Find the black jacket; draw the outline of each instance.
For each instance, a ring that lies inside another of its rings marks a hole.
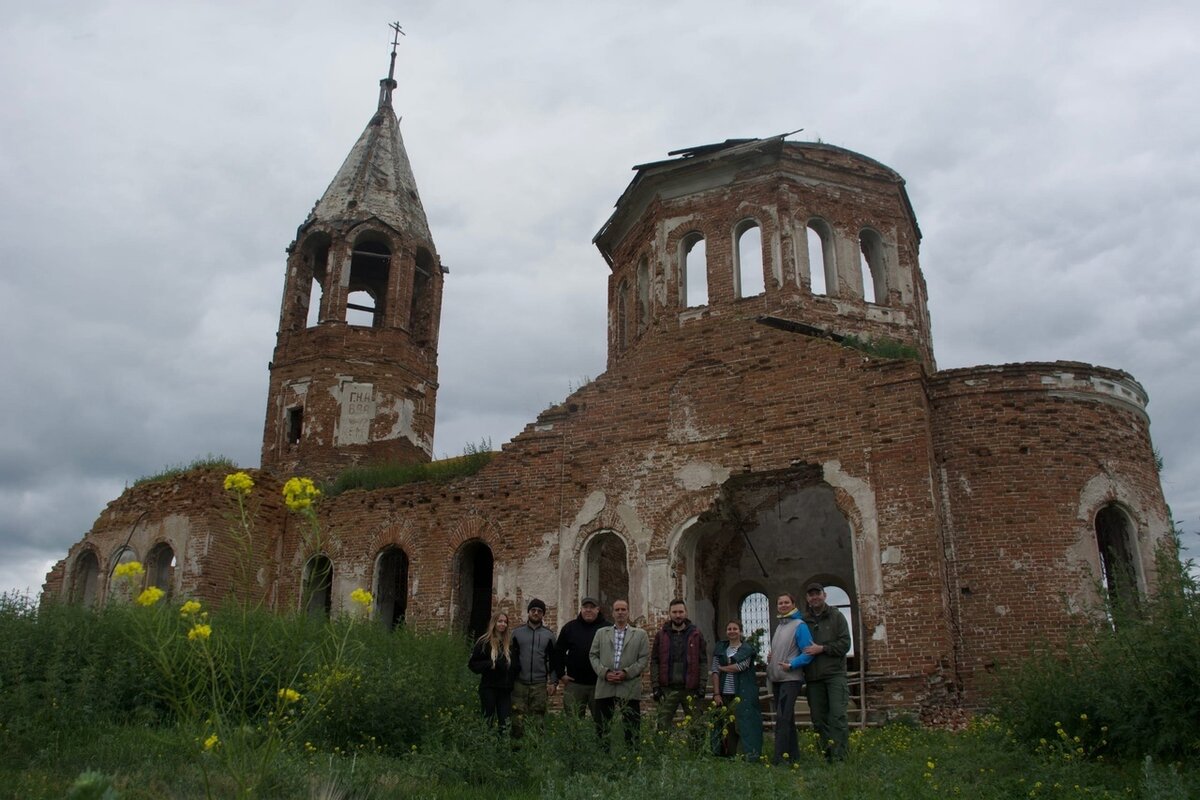
[[[581,615],[565,624],[559,633],[555,650],[558,674],[568,676],[581,685],[595,685],[597,677],[591,666],[589,652],[596,632],[603,627],[609,627],[612,623],[598,614],[596,621],[588,624]]]
[[[511,660],[506,661],[501,653],[494,666],[491,661],[490,644],[486,641],[476,642],[468,662],[468,666],[471,671],[480,675],[480,686],[489,688],[510,689],[514,686],[519,668],[519,646],[515,639],[510,644]]]

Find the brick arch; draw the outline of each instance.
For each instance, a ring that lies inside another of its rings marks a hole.
[[[449,529],[447,539],[447,548],[451,556],[456,556],[465,544],[474,540],[479,540],[495,551],[502,531],[490,520],[481,515],[472,513],[456,521]]]
[[[404,550],[411,560],[418,549],[412,524],[410,519],[398,515],[389,519],[372,532],[368,541],[367,551],[376,556],[384,549],[389,546],[395,546]]]
[[[1146,592],[1153,583],[1153,550],[1157,540],[1154,534],[1153,525],[1136,491],[1137,481],[1102,464],[1102,471],[1092,476],[1082,488],[1077,509],[1077,538],[1080,543],[1078,555],[1095,577],[1103,575],[1096,524],[1098,516],[1103,509],[1114,505],[1127,517],[1132,527],[1133,541],[1129,543],[1139,592]]]
[[[670,558],[673,564],[678,558],[683,536],[694,524],[702,513],[711,508],[720,497],[720,485],[715,485],[707,489],[688,492],[677,499],[663,515],[663,519],[670,522],[661,548],[652,548],[651,555]]]

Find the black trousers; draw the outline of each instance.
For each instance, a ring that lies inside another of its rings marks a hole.
[[[489,687],[481,685],[479,691],[482,713],[489,723],[498,722],[501,731],[506,729],[511,716],[512,704],[512,688],[503,688]]]
[[[622,720],[624,725],[624,733],[627,744],[634,746],[639,738],[641,717],[639,699],[625,699],[613,697],[596,698],[596,708],[597,728],[602,737],[607,737],[615,711],[620,707]]]

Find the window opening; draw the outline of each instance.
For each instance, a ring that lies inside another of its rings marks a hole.
[[[287,416],[286,420],[287,432],[287,445],[299,445],[303,430],[303,406],[295,406],[287,409]]]
[[[829,295],[833,282],[832,277],[835,272],[834,257],[832,243],[832,232],[827,223],[817,217],[807,223],[807,236],[810,290],[813,295]]]
[[[748,639],[759,634],[758,642],[761,656],[765,658],[766,650],[769,645],[771,624],[770,601],[766,594],[762,592],[755,592],[745,597],[741,604],[739,612],[744,638]],[[718,633],[721,632],[719,620]]]
[[[304,573],[301,603],[303,611],[313,618],[327,618],[332,612],[332,589],[333,565],[329,558],[323,555],[315,555],[307,562]]]
[[[1105,589],[1110,605],[1128,610],[1136,609],[1138,600],[1136,573],[1132,550],[1133,531],[1127,515],[1117,506],[1109,505],[1100,510],[1096,517],[1095,528]]]
[[[863,283],[863,300],[869,303],[879,303],[886,300],[886,263],[884,246],[880,235],[872,229],[864,228],[860,233],[860,266]]]
[[[351,325],[383,327],[391,257],[389,248],[381,242],[368,241],[359,243],[352,252],[349,282],[347,288],[346,322]]]
[[[310,282],[305,327],[314,327],[320,323],[320,308],[323,297],[330,248],[328,243],[321,241],[313,244],[308,255],[309,265],[312,277]]]
[[[376,611],[380,622],[390,629],[394,629],[404,623],[406,614],[409,561],[407,555],[402,549],[393,546],[385,549],[379,556],[377,569],[376,600]]]
[[[847,620],[850,633],[851,643],[850,649],[847,653],[848,658],[856,655],[856,643],[854,613],[848,593],[839,587],[826,584],[825,591],[827,604],[840,610]]]
[[[681,271],[683,282],[681,297],[686,307],[705,306],[708,302],[706,245],[703,235],[694,232],[683,239],[681,245],[684,265]]]
[[[757,223],[750,221],[742,225],[736,237],[737,266],[738,288],[737,296],[744,298],[763,294],[765,290],[765,283],[761,229]]]

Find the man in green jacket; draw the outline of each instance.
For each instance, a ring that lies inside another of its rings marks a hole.
[[[804,617],[814,643],[802,649],[804,653],[813,656],[813,660],[803,668],[807,684],[807,696],[812,722],[823,744],[827,761],[843,760],[848,752],[849,738],[847,711],[849,698],[846,659],[851,643],[848,623],[840,611],[828,605],[823,583],[813,582],[806,587],[807,608]]]
[[[595,696],[599,730],[606,735],[615,711],[620,708],[627,742],[633,745],[638,739],[640,728],[641,673],[647,668],[650,651],[648,637],[644,630],[630,624],[630,613],[627,599],[618,599],[611,604],[614,625],[596,631],[589,653],[590,664],[597,677]]]

